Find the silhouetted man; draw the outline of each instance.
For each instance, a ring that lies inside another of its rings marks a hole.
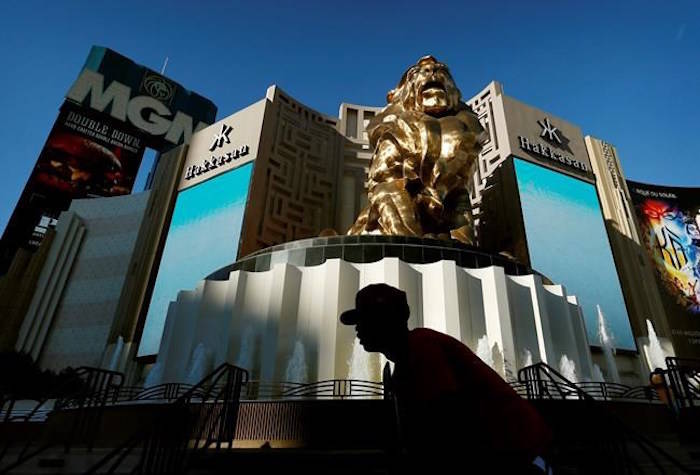
[[[549,429],[532,406],[517,395],[507,383],[463,344],[450,336],[425,328],[408,330],[409,309],[405,292],[385,284],[374,284],[361,289],[356,296],[356,308],[343,313],[339,318],[343,324],[356,326],[357,337],[366,351],[382,353],[395,364],[392,383],[399,407],[402,440],[409,457],[407,468],[417,472],[440,466],[457,465],[452,473],[529,473],[532,460],[544,453],[550,438]]]

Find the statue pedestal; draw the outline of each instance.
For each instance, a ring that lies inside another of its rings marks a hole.
[[[564,356],[574,363],[580,378],[589,378],[592,366],[580,309],[575,297],[567,295],[563,286],[545,284],[539,274],[502,256],[488,254],[457,242],[389,236],[337,236],[303,240],[263,249],[211,274],[194,289],[181,291],[169,309],[158,362],[163,362],[165,382],[181,381],[193,350],[201,344],[214,355],[214,366],[226,361],[248,369],[253,379],[269,382],[284,381],[295,377],[307,382],[335,379],[365,379],[381,381],[382,356],[366,354],[355,342],[355,329],[339,323],[338,314],[354,306],[356,291],[372,283],[386,283],[405,291],[410,309],[409,328],[428,327],[450,335],[462,341],[505,378],[515,378],[518,369],[528,364],[544,361],[557,368]]]
[[[361,235],[359,236],[344,236],[322,237],[295,241],[263,249],[244,257],[236,262],[213,273],[207,279],[219,280],[227,277],[230,272],[236,270],[259,272],[268,270],[277,263],[285,263],[306,267],[320,265],[330,259],[341,259],[347,262],[365,264],[376,262],[388,257],[397,258],[401,261],[410,264],[429,264],[444,260],[453,262],[459,267],[473,269],[494,266],[502,267],[507,275],[527,275],[537,273],[528,267],[517,263],[501,255],[486,253],[473,246],[469,246],[453,240],[448,241],[404,236]]]

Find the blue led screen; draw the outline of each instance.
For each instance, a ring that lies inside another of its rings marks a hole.
[[[158,352],[167,314],[169,302],[176,300],[179,290],[193,290],[198,282],[214,271],[236,260],[253,164],[249,163],[220,175],[179,193],[174,209],[147,315],[138,355],[152,355]]]
[[[514,159],[515,168],[521,203],[527,244],[532,267],[566,288],[567,294],[576,296],[583,310],[585,323],[590,344],[599,344],[596,305],[600,306],[613,336],[617,348],[636,350],[623,295],[594,185],[519,159]]]

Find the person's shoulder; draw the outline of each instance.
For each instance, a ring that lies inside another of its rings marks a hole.
[[[443,335],[436,331],[426,328],[416,328],[408,332],[408,342],[409,346],[413,352],[418,351],[423,351],[431,349],[436,350],[444,347]]]
[[[409,332],[409,344],[415,347],[427,347],[440,348],[442,352],[451,357],[456,358],[472,360],[477,358],[469,347],[459,340],[449,335],[427,328],[417,328]]]
[[[446,334],[427,328],[417,328],[409,331],[409,343],[418,346],[436,346],[445,349],[451,347],[460,347],[464,346],[460,341]]]
[[[409,331],[409,339],[414,340],[430,340],[441,339],[441,337],[446,335],[431,329],[427,328],[416,328]]]
[[[460,342],[452,337],[448,335],[438,331],[432,329],[426,328],[417,328],[409,331],[409,338],[416,340],[425,340],[439,342]]]

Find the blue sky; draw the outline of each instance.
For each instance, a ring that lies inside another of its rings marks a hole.
[[[584,182],[519,159],[515,163],[528,248],[532,267],[549,277],[554,283],[564,285],[568,295],[575,295],[582,306],[589,344],[599,345],[596,305],[600,305],[612,334],[616,348],[636,349],[618,276],[600,210],[600,206],[594,186]]]
[[[341,101],[382,106],[387,90],[393,87],[406,67],[428,52],[449,65],[464,96],[472,95],[493,79],[503,82],[507,94],[582,126],[583,131],[616,144],[629,179],[682,186],[699,185],[695,140],[700,128],[700,6],[694,1],[660,2],[556,2],[552,0],[497,2],[263,2],[89,2],[85,1],[45,2],[4,2],[0,16],[0,111],[2,182],[0,189],[0,229],[3,229],[57,114],[63,96],[76,76],[92,44],[107,46],[158,71],[168,55],[167,76],[215,101],[221,118],[261,98],[270,84],[277,84],[300,101],[326,114],[336,115]]]

